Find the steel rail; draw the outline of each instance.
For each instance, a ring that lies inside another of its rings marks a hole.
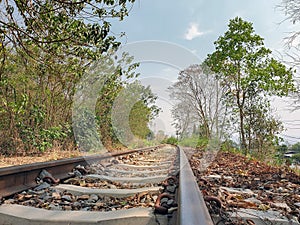
[[[187,158],[185,154],[181,148],[180,151],[180,171],[179,194],[179,210],[177,218],[177,225],[212,225],[214,224],[211,218],[202,195],[200,191],[194,175]]]
[[[36,179],[42,170],[44,169],[51,173],[55,178],[61,179],[65,179],[69,177],[68,173],[72,171],[72,169],[78,165],[82,165],[84,166],[90,163],[118,156],[126,155],[131,153],[135,153],[141,151],[154,150],[162,146],[155,146],[153,147],[141,148],[128,151],[113,153],[109,153],[97,155],[85,156],[67,159],[63,159],[52,161],[44,162],[40,162],[29,164],[0,168],[0,199],[11,195],[28,189],[37,186]]]

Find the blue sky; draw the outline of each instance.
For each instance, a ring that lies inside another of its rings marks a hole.
[[[144,0],[140,0],[135,3],[128,16],[123,22],[113,21],[112,26],[112,31],[115,35],[125,31],[126,36],[121,39],[122,43],[126,44],[134,42],[142,42],[148,40],[155,40],[175,44],[187,49],[199,58],[199,62],[203,61],[208,54],[214,52],[214,41],[227,30],[227,25],[230,19],[239,16],[247,21],[252,22],[256,33],[264,38],[266,47],[270,48],[277,56],[284,53],[284,39],[292,30],[300,30],[299,25],[294,25],[288,21],[283,22],[285,18],[284,13],[277,7],[281,2],[281,0],[254,0],[250,1],[238,0],[191,0],[187,1],[179,0],[164,0],[160,1],[156,0],[148,1]],[[163,109],[163,112],[158,120],[154,122],[154,131],[161,129],[169,134],[173,134],[174,130],[171,126],[172,120],[170,114],[170,109],[172,104],[165,89],[176,80],[179,70],[168,65],[153,62],[151,63],[142,63],[138,71],[142,74],[140,78],[144,84],[150,84],[155,93],[160,97],[159,104]],[[274,105],[274,113],[283,120],[300,120],[299,112],[290,113],[287,109],[286,100],[277,100]],[[296,125],[292,129],[288,129],[284,134],[290,136],[300,137]],[[158,54],[169,54],[160,49],[155,49]],[[298,139],[287,138],[291,143]],[[170,57],[175,56],[170,54]]]
[[[283,47],[283,38],[292,28],[297,26],[287,22],[281,23],[284,19],[284,14],[276,6],[280,4],[281,0],[256,0],[252,1],[232,0],[188,0],[190,1],[177,0],[173,1],[167,0],[160,1],[156,0],[149,1],[141,0],[136,2],[129,15],[125,20],[120,23],[114,21],[112,31],[119,34],[122,30],[126,32],[126,38],[122,39],[123,43],[146,40],[156,40],[167,41],[179,44],[195,52],[203,60],[206,55],[214,50],[213,42],[226,31],[229,20],[237,16],[253,23],[256,33],[264,37],[266,46],[273,50],[277,50]]]

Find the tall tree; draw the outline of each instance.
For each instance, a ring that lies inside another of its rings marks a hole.
[[[216,49],[214,53],[208,55],[205,61],[211,70],[219,74],[219,79],[223,86],[227,86],[227,90],[226,96],[228,104],[233,108],[232,112],[236,112],[239,122],[239,129],[241,145],[242,149],[247,153],[250,147],[247,143],[247,138],[245,124],[248,117],[246,107],[249,103],[254,104],[259,98],[270,95],[285,96],[290,92],[294,90],[292,70],[286,68],[283,64],[271,57],[271,50],[264,47],[263,38],[255,33],[252,23],[245,21],[238,17],[229,21],[228,30],[224,35],[219,37],[214,43]]]
[[[225,106],[222,101],[225,89],[221,87],[219,82],[216,78],[214,73],[211,73],[206,65],[191,65],[191,66],[180,72],[178,77],[178,81],[169,88],[170,93],[170,97],[177,101],[173,110],[173,111],[183,106],[189,108],[188,111],[189,115],[179,118],[187,120],[185,122],[181,121],[182,124],[176,124],[184,131],[188,126],[187,122],[192,119],[191,115],[196,115],[197,121],[197,125],[199,125],[203,128],[201,134],[202,136],[207,138],[216,137],[220,138],[222,134],[220,131],[220,125],[224,122],[225,116]],[[179,116],[179,112],[175,112],[175,116]]]

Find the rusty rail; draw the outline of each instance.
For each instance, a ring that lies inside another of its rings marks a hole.
[[[180,225],[212,225],[214,224],[211,218],[202,195],[200,191],[194,175],[187,158],[185,154],[181,148],[180,150],[180,172],[179,195],[179,211],[177,219],[177,224]]]
[[[78,165],[82,165],[84,166],[90,163],[95,162],[113,157],[124,155],[141,151],[145,151],[155,149],[161,147],[156,145],[155,147],[150,147],[115,153],[108,153],[100,155],[87,156],[81,157],[44,162],[41,162],[30,164],[0,168],[0,199],[11,195],[28,189],[37,186],[36,179],[41,171],[44,169],[51,173],[55,178],[64,179],[69,177],[68,173],[72,171],[72,169]]]

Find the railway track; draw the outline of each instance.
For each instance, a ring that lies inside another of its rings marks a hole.
[[[198,224],[209,225],[213,224],[187,159],[183,151],[177,147],[167,145],[159,146],[110,155],[92,156],[19,166],[4,168],[0,169],[0,195],[2,199],[0,207],[0,225],[17,225],[21,224],[48,225],[110,224],[163,225],[179,224],[184,225],[194,225]]]

